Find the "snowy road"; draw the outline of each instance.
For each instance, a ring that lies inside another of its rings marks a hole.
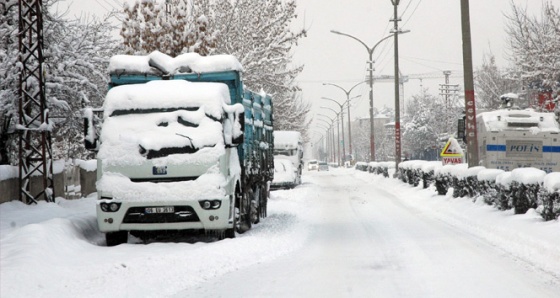
[[[558,220],[545,222],[533,209],[523,215],[514,215],[512,211],[500,211],[473,199],[434,195],[436,190],[415,188],[396,180],[350,169],[336,169],[329,172],[304,173],[304,184],[294,189],[274,191],[269,204],[269,216],[248,232],[233,239],[218,241],[203,239],[192,241],[142,243],[132,237],[128,243],[114,247],[106,247],[103,235],[97,228],[95,213],[95,195],[73,201],[57,198],[57,203],[44,203],[28,206],[16,201],[0,204],[0,297],[245,297],[540,297],[560,297],[560,224]]]
[[[347,170],[336,170],[328,173],[314,173],[305,187],[313,187],[318,192],[309,197],[308,205],[315,209],[309,215],[310,235],[301,249],[270,262],[253,265],[208,281],[194,289],[181,292],[175,297],[298,297],[557,297],[560,292],[560,281],[558,277],[517,258],[494,245],[466,231],[435,218],[431,212],[424,212],[404,203],[413,197],[399,197],[397,191],[384,184],[366,183]]]

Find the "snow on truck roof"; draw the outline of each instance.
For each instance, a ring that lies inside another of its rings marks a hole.
[[[274,136],[274,146],[277,147],[297,147],[298,145],[301,141],[301,136],[300,132],[292,131],[275,131],[273,132]]]
[[[174,58],[158,51],[154,51],[148,55],[143,56],[127,55],[116,55],[110,58],[109,69],[110,74],[142,74],[157,73],[159,70],[166,74],[172,75],[182,73],[198,73],[228,71],[243,71],[242,66],[238,60],[233,56],[229,55],[224,55],[202,56],[196,53],[188,53],[182,54]]]
[[[558,122],[556,121],[554,113],[546,113],[538,112],[529,109],[525,110],[507,110],[500,110],[480,113],[477,118],[482,119],[487,131],[519,130],[530,130],[534,133],[543,132],[560,132],[560,128]]]

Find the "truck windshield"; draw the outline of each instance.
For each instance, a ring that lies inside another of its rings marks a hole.
[[[204,148],[212,148],[219,144],[223,143],[223,127],[220,119],[212,118],[204,112],[204,108],[196,107],[190,108],[142,109],[115,110],[105,120],[102,133],[102,149],[107,152],[125,152],[129,155],[135,155],[139,158],[151,159],[169,156],[175,154],[193,154]]]

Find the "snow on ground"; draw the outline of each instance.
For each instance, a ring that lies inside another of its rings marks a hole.
[[[297,190],[275,191],[269,203],[269,216],[251,230],[235,239],[189,243],[156,242],[147,244],[133,243],[112,247],[105,247],[103,234],[98,231],[95,216],[95,194],[79,200],[69,201],[59,198],[56,204],[42,203],[28,206],[16,201],[0,204],[0,277],[0,297],[160,297],[169,295],[202,282],[209,278],[261,262],[265,262],[298,249],[307,237],[308,231],[305,221],[305,199],[310,188],[302,188]]]
[[[544,222],[532,209],[526,215],[515,215],[510,211],[500,211],[477,200],[436,195],[434,190],[410,186],[397,180],[350,169],[334,169],[329,172],[304,172],[304,183],[295,189],[274,191],[269,202],[269,216],[248,232],[233,239],[218,241],[209,238],[202,241],[164,242],[141,243],[133,238],[129,243],[115,247],[105,247],[103,234],[98,231],[95,216],[95,195],[72,201],[59,198],[56,204],[41,203],[29,206],[16,202],[0,203],[0,297],[165,297],[181,292],[228,273],[271,261],[293,252],[298,252],[309,238],[314,219],[319,218],[314,212],[313,204],[320,203],[318,179],[325,175],[343,175],[376,186],[393,195],[396,201],[444,224],[465,232],[495,247],[544,276],[552,276],[551,284],[560,280],[560,221]],[[350,193],[350,189],[341,189],[339,193]],[[380,193],[364,194],[375,198]]]
[[[520,261],[535,265],[539,270],[543,270],[555,276],[560,278],[560,221],[556,220],[545,222],[540,215],[533,209],[522,215],[515,215],[513,210],[501,211],[484,203],[483,198],[452,198],[452,188],[448,192],[446,196],[438,196],[434,187],[424,190],[421,186],[413,187],[396,179],[385,178],[380,175],[375,175],[363,172],[356,171],[357,178],[370,183],[381,183],[400,198],[405,198],[402,202],[422,212],[429,213],[433,217],[469,233],[494,245],[505,252],[517,257]]]

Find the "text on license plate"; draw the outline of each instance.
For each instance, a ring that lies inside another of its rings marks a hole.
[[[165,206],[163,207],[147,207],[145,208],[145,212],[146,214],[165,213],[174,213],[174,207],[172,206]]]

